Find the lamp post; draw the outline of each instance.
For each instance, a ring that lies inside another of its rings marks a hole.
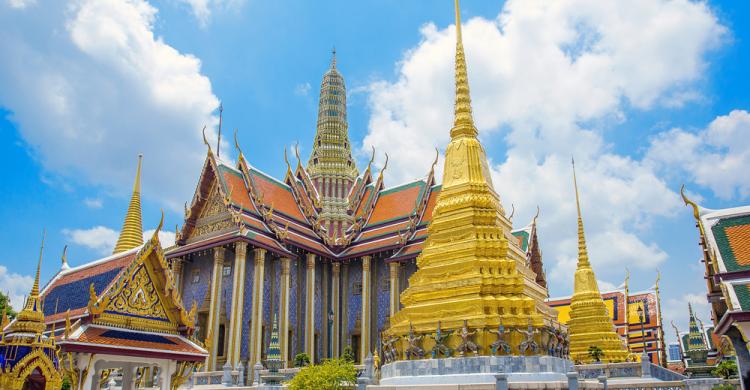
[[[651,377],[650,369],[651,371],[650,362],[650,358],[647,352],[646,347],[644,319],[644,310],[642,306],[638,306],[637,311],[638,316],[641,328],[641,332],[643,349],[641,359],[642,377]]]
[[[333,326],[334,316],[333,312],[330,308],[328,314],[328,331],[329,351],[330,357],[334,357],[335,355],[333,349]]]

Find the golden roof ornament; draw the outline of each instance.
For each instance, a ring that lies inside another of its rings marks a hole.
[[[451,140],[445,150],[443,186],[437,198],[424,247],[417,260],[417,270],[410,278],[408,287],[401,295],[402,309],[391,318],[391,325],[385,334],[402,337],[409,334],[411,324],[416,332],[430,334],[436,332],[439,321],[444,330],[460,330],[466,319],[467,327],[476,330],[479,338],[490,334],[489,329],[496,329],[501,322],[509,326],[526,328],[530,324],[535,330],[554,320],[552,313],[539,311],[546,305],[541,296],[537,297],[526,288],[524,277],[518,268],[523,266],[523,254],[510,250],[508,238],[511,228],[490,180],[486,154],[478,138],[471,114],[467,72],[462,42],[459,4],[456,0],[456,99],[455,120],[450,132]]]
[[[65,245],[63,251],[61,258],[61,264],[62,262],[61,269],[62,271],[66,271],[70,269],[71,268],[68,263],[67,258],[67,251],[68,245]]]
[[[141,208],[141,168],[143,155],[139,153],[136,175],[134,183],[132,196],[118,240],[113,252],[113,254],[124,252],[137,247],[143,245],[143,234]]]
[[[40,278],[41,264],[43,255],[44,243],[46,232],[43,232],[36,274],[30,294],[26,299],[23,309],[19,312],[15,320],[10,326],[9,332],[26,332],[40,334],[45,330],[43,307],[40,297]]]

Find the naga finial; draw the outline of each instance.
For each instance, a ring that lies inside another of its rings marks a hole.
[[[164,212],[162,208],[161,213],[161,217],[159,223],[152,236],[152,241],[156,241],[158,239],[158,235],[163,226],[164,222]]]
[[[511,222],[514,216],[515,211],[515,207],[513,203],[511,203],[511,213],[508,217],[507,219]]]
[[[290,172],[292,171],[288,158],[287,152],[287,148],[285,146],[284,148],[284,160],[287,166],[288,172]]]
[[[207,146],[209,153],[212,153],[212,149],[207,139],[205,131],[206,130],[206,126],[204,124],[204,127],[202,129],[202,135],[204,144]]]
[[[238,139],[237,136],[238,130],[239,129],[235,128],[234,135],[234,141],[235,147],[237,150],[239,154],[239,160],[243,160],[244,159],[244,155],[239,145]]]
[[[687,197],[684,183],[681,187],[680,193],[683,200],[686,206],[690,205],[693,209],[694,218],[699,221],[700,215],[700,208],[695,202],[691,200]]]
[[[436,146],[435,148],[435,152],[436,152],[435,158],[431,166],[431,169],[434,173],[434,170],[438,162],[439,158],[439,150]]]
[[[301,166],[301,160],[299,152],[299,141],[296,141],[295,143],[295,147],[294,149],[298,165],[297,163],[298,168],[299,167]]]
[[[536,225],[537,218],[539,217],[540,213],[540,208],[538,204],[537,206],[537,211],[533,219],[533,224]]]
[[[371,149],[372,149],[371,153],[371,157],[368,163],[368,168],[370,167],[374,160],[375,156],[375,149],[374,145],[371,145]]]

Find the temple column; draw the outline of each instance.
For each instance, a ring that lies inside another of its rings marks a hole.
[[[333,315],[332,336],[332,358],[339,358],[340,342],[340,316],[339,312],[340,306],[340,295],[339,291],[340,285],[340,263],[335,261],[332,265],[332,279],[331,302],[331,310]]]
[[[175,287],[180,295],[182,292],[182,280],[183,264],[183,260],[179,258],[172,259],[172,272]]]
[[[315,343],[314,335],[315,327],[315,315],[314,311],[315,307],[314,297],[315,289],[315,254],[309,253],[307,255],[306,287],[305,334],[305,351],[310,357],[311,363],[315,361],[314,357]]]
[[[371,275],[370,277],[371,256],[362,256],[362,302],[361,306],[362,310],[360,324],[361,328],[360,345],[360,362],[364,362],[364,360],[370,351],[370,335],[371,291]]]
[[[227,362],[231,365],[233,369],[237,368],[240,361],[240,349],[242,341],[243,312],[244,302],[244,288],[246,264],[247,243],[240,241],[235,244],[235,253],[233,271],[232,298],[230,315],[229,338],[227,354]]]
[[[205,371],[212,371],[216,369],[218,345],[218,338],[220,314],[221,302],[222,278],[222,272],[224,264],[225,254],[225,248],[221,247],[213,247],[214,262],[212,274],[210,298],[210,304],[208,322],[208,330],[207,334],[209,338],[210,348]]]
[[[252,336],[250,350],[250,366],[248,372],[252,373],[252,366],[260,362],[262,346],[263,298],[264,268],[265,262],[266,250],[262,248],[254,248],[254,280],[252,289],[252,328],[251,332]]]
[[[389,263],[390,279],[390,318],[393,318],[396,313],[398,312],[400,303],[399,301],[400,283],[399,275],[400,267],[400,263],[394,261],[394,262]]]
[[[291,286],[290,285],[290,258],[281,258],[280,296],[278,320],[279,331],[280,337],[279,337],[281,353],[281,358],[285,368],[289,358],[288,354],[289,342],[289,294]]]

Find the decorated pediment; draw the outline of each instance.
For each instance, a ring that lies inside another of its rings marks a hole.
[[[157,229],[153,236],[138,253],[134,260],[111,286],[99,297],[92,289],[90,293],[89,312],[93,315],[96,323],[100,324],[139,330],[175,332],[181,329],[193,329],[196,304],[189,313],[183,306],[181,298],[174,284],[174,278],[164,256],[159,242]]]

